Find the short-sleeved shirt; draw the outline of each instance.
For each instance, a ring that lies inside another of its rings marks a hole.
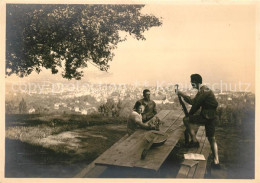
[[[156,107],[156,103],[153,100],[147,101],[143,99],[140,100],[136,102],[140,102],[144,107],[145,105],[145,108],[142,114],[142,121],[145,122],[146,122],[153,118],[157,113]]]
[[[183,97],[186,102],[192,105],[192,106],[189,112],[189,115],[192,115],[201,108],[201,114],[204,118],[208,119],[212,119],[215,118],[216,114],[216,110],[218,105],[218,103],[212,90],[210,89],[205,85],[201,86],[198,92],[195,97],[196,98],[191,99],[189,96],[185,96]]]
[[[137,125],[136,120],[142,121],[142,115],[137,113],[138,112],[134,111],[129,115],[127,123],[127,131],[129,135],[133,133],[138,127],[138,123]]]

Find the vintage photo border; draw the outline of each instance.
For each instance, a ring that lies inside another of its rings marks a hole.
[[[75,178],[27,178],[4,178],[5,150],[4,152],[5,146],[5,35],[6,19],[5,21],[6,5],[8,3],[19,3],[23,4],[25,3],[60,4],[99,4],[103,3],[108,4],[149,4],[153,3],[158,4],[214,4],[218,5],[221,4],[241,4],[256,3],[256,47],[255,64],[256,62],[255,71],[255,87],[256,103],[255,134],[255,179],[251,180],[245,179],[222,179],[224,180],[216,179],[210,179],[210,182],[260,182],[259,171],[260,173],[260,165],[259,161],[260,147],[259,137],[260,127],[259,120],[260,122],[260,108],[259,106],[260,102],[259,98],[260,90],[259,82],[260,83],[260,24],[260,0],[243,0],[239,1],[225,0],[203,0],[199,1],[195,0],[194,1],[188,0],[180,0],[176,1],[172,0],[141,0],[137,1],[123,0],[120,1],[114,0],[93,1],[89,0],[71,0],[67,1],[55,0],[47,0],[43,1],[35,0],[0,0],[0,8],[1,14],[0,19],[0,41],[1,39],[0,56],[1,65],[0,69],[1,79],[0,91],[1,95],[0,100],[0,107],[1,113],[0,118],[1,124],[0,131],[0,183],[27,182],[37,183],[58,182],[76,182],[115,182],[113,183],[122,182],[180,182],[178,183],[187,182],[208,182],[208,179],[127,179],[129,178],[121,179],[103,179]]]

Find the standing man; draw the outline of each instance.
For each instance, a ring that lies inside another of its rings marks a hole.
[[[189,147],[199,147],[199,143],[197,139],[196,138],[194,130],[191,127],[190,123],[203,124],[205,125],[206,135],[211,147],[212,152],[214,157],[214,162],[212,163],[212,167],[215,168],[220,168],[218,154],[218,149],[217,144],[215,138],[215,125],[217,118],[216,114],[216,110],[218,105],[218,103],[212,90],[209,89],[206,85],[202,85],[202,77],[198,74],[192,74],[191,77],[191,81],[192,87],[198,90],[198,92],[194,98],[193,99],[186,95],[182,92],[179,91],[178,94],[179,95],[184,98],[185,101],[192,106],[189,112],[189,117],[185,117],[183,120],[184,124],[186,127],[190,136],[191,136],[191,142],[189,143]],[[201,107],[201,113],[198,115],[194,115],[196,111],[198,111]]]
[[[139,101],[145,108],[142,114],[142,120],[144,123],[148,121],[154,117],[157,113],[156,109],[156,105],[154,101],[150,99],[150,90],[147,89],[143,90],[143,96],[144,98],[136,102],[135,107]]]

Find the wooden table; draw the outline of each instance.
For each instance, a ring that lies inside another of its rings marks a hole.
[[[184,128],[182,120],[183,116],[183,112],[179,110],[161,110],[157,115],[163,123],[160,127],[160,131],[165,132],[169,135],[168,139],[163,145],[156,147],[151,148],[148,153],[145,159],[141,161],[141,154],[144,148],[148,143],[144,136],[146,130],[138,130],[134,133],[115,145],[114,145],[95,160],[95,165],[100,165],[109,167],[112,166],[123,167],[138,168],[142,168],[151,170],[158,171],[161,166],[183,134]]]

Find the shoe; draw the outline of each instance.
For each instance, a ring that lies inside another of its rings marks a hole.
[[[189,148],[199,148],[200,146],[199,142],[190,142],[189,144]]]
[[[213,161],[211,164],[211,168],[216,169],[221,169],[221,167],[219,163],[217,164],[216,165]]]
[[[184,148],[189,148],[190,144],[191,143],[184,143]]]

